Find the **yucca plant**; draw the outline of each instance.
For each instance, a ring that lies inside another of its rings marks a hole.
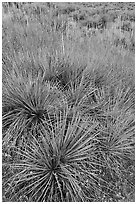
[[[4,80],[3,87],[3,140],[4,144],[8,144],[10,142],[15,143],[22,138],[23,131],[28,131],[32,129],[37,131],[46,121],[50,119],[50,116],[54,116],[54,110],[62,107],[65,102],[65,98],[61,90],[57,84],[56,85],[45,81],[44,76],[38,73],[35,77],[32,73],[28,73],[24,71],[20,71],[17,69],[12,72],[8,74]]]
[[[75,107],[81,114],[84,118],[89,117],[90,117],[89,123],[94,123],[94,121],[98,121],[100,124],[104,123],[104,120],[106,116],[104,114],[104,110],[103,108],[106,103],[106,101],[108,97],[105,93],[105,91],[102,87],[100,88],[96,87],[93,80],[90,81],[90,78],[87,77],[88,72],[89,71],[85,69],[82,73],[82,77],[77,77],[76,81],[72,81],[71,86],[69,86],[69,89],[65,92],[69,107]]]
[[[135,99],[134,94],[134,88],[132,84],[124,85],[124,83],[122,81],[118,83],[120,84],[115,85],[107,86],[96,87],[93,92],[90,93],[90,89],[88,90],[88,94],[82,104],[83,109],[83,113],[91,116],[98,120],[100,123],[101,124],[107,126],[111,120],[114,121],[122,112],[124,113],[128,113],[126,112],[131,111],[131,115],[134,115],[134,103]],[[90,86],[93,87],[93,86],[94,85]]]
[[[101,161],[97,159],[94,151],[96,138],[99,133],[98,124],[94,123],[90,128],[87,122],[82,120],[81,115],[74,110],[70,123],[68,119],[70,109],[65,107],[64,111],[56,114],[57,119],[53,126],[55,126],[49,131],[43,126],[39,131],[38,136],[33,132],[26,133],[28,137],[34,138],[30,141],[25,141],[25,151],[13,146],[11,147],[13,151],[20,155],[20,159],[15,161],[7,162],[3,162],[3,166],[10,166],[14,173],[4,184],[4,195],[11,201],[19,201],[23,194],[28,200],[35,201],[42,201],[40,202],[49,201],[91,201],[95,194],[94,190],[98,188],[99,191],[100,187],[98,185],[98,169],[95,168],[96,165],[100,165]]]
[[[87,75],[88,75],[88,71],[85,67],[83,70],[81,68],[81,72],[77,73],[77,75],[74,75],[72,81],[71,79],[67,90],[65,90],[65,94],[68,102],[68,104],[70,107],[74,107],[78,110],[81,110],[86,100],[90,97],[92,100],[97,89],[96,88],[88,78]]]
[[[116,86],[102,87],[101,89],[97,89],[94,94],[95,99],[94,103],[95,103],[99,113],[97,120],[102,126],[104,130],[106,133],[104,138],[101,133],[100,140],[103,141],[103,139],[113,140],[113,142],[116,141],[116,143],[120,141],[120,147],[122,151],[127,150],[131,154],[131,150],[134,145],[134,136],[135,114],[135,110],[134,103],[135,105],[134,89],[131,85],[131,87],[126,87],[121,83]],[[85,113],[87,113],[93,117],[92,111],[94,110],[92,104],[89,103],[89,99],[88,97],[86,102],[85,100]],[[103,120],[104,118],[104,124],[103,121],[98,119],[102,117]],[[109,143],[108,141],[108,145],[110,145]],[[123,148],[126,147],[126,149]],[[97,112],[96,115],[97,117]]]
[[[98,156],[102,162],[106,166],[100,168],[100,174],[102,178],[106,181],[107,185],[104,182],[104,191],[111,195],[115,197],[117,191],[115,190],[118,182],[122,179],[124,183],[128,178],[122,176],[128,172],[127,168],[129,167],[129,163],[134,164],[134,156],[135,152],[134,148],[135,142],[135,126],[134,103],[134,89],[130,87],[123,87],[120,85],[116,87],[110,87],[106,93],[109,97],[106,97],[104,105],[102,103],[102,109],[103,111],[101,115],[104,117],[104,123],[100,122],[104,130],[98,137],[98,142],[96,143],[96,147],[98,151]],[[128,185],[131,185],[131,188],[134,188],[134,183],[128,182]],[[108,183],[111,187],[111,191],[107,191]]]

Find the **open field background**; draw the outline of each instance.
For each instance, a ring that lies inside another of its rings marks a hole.
[[[135,9],[135,3],[74,3],[2,3],[2,55],[3,105],[2,109],[3,119],[3,201],[30,202],[30,201],[75,202],[81,201],[86,202],[135,201],[135,171],[135,133],[134,129],[135,125]]]

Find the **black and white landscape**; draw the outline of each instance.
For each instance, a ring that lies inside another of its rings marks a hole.
[[[135,78],[135,3],[118,2],[114,3],[110,2],[95,3],[55,2],[36,3],[22,2],[4,2],[2,6],[2,81],[2,143],[3,153],[2,169],[3,189],[2,196],[3,202],[135,202]]]

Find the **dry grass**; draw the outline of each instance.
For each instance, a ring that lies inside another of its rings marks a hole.
[[[133,45],[131,40],[132,36],[123,34],[115,27],[120,25],[115,22],[112,27],[101,32],[97,28],[95,33],[91,35],[84,33],[80,27],[80,21],[75,25],[70,25],[69,18],[63,14],[56,16],[60,9],[51,4],[26,4],[23,6],[19,4],[20,8],[11,7],[4,11],[3,18],[3,114],[3,201],[10,201],[23,202],[34,201],[74,202],[85,201],[89,202],[98,201],[134,201],[134,143],[134,125],[135,119],[134,112],[135,108],[134,89],[134,51],[130,49]],[[66,11],[63,6],[60,12],[72,12],[74,11],[69,4]],[[126,39],[127,47],[123,43],[122,39]]]

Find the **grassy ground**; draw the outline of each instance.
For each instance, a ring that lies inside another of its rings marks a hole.
[[[135,135],[134,129],[135,115],[135,61],[135,22],[134,3],[86,3],[3,3],[2,35],[3,86],[3,166],[3,201],[27,202],[31,201],[76,202],[81,201],[86,202],[134,201],[135,171],[135,162],[134,143]]]

